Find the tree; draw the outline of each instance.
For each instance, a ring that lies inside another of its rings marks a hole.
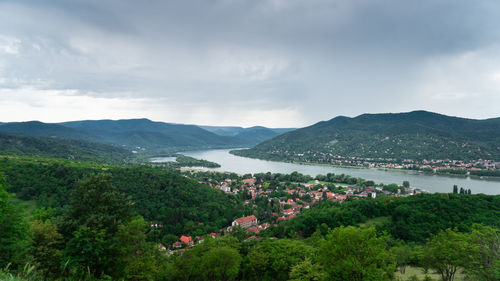
[[[292,267],[290,274],[290,281],[316,281],[327,280],[326,275],[321,267],[317,264],[311,263],[310,259],[306,258],[304,261]]]
[[[234,280],[238,275],[240,266],[242,259],[240,255],[237,250],[229,247],[221,247],[219,248],[214,248],[205,253],[202,258],[201,263],[202,270],[203,274],[205,280]]]
[[[350,226],[336,228],[326,235],[325,240],[320,243],[319,254],[318,260],[321,266],[325,269],[329,280],[391,280],[396,267],[393,256],[387,250],[387,245],[384,237],[377,237],[375,227],[363,229]]]
[[[12,268],[16,268],[24,263],[26,258],[29,243],[30,243],[28,235],[29,231],[29,227],[26,221],[24,213],[20,207],[14,205],[10,200],[11,196],[4,190],[3,185],[4,180],[3,175],[0,174],[0,268],[5,268],[9,263]]]
[[[127,224],[119,226],[118,231],[115,236],[113,247],[117,254],[117,262],[115,262],[115,268],[112,276],[116,279],[123,277],[127,280],[156,280],[158,273],[156,252],[150,243],[146,243],[146,234],[147,224],[142,217],[138,216],[131,219]]]
[[[408,266],[411,260],[412,250],[409,246],[405,244],[400,244],[402,245],[397,246],[392,249],[392,251],[395,257],[397,265],[399,268],[401,274],[405,274],[406,267]]]
[[[443,281],[453,281],[457,269],[465,264],[467,249],[467,237],[463,234],[451,229],[448,229],[435,235],[432,239],[428,241],[423,249],[421,259],[425,268],[432,268],[439,274],[440,274]]]
[[[310,246],[301,241],[298,241],[283,239],[275,241],[265,240],[259,243],[250,249],[246,257],[245,261],[244,276],[246,280],[288,280],[291,268],[308,258],[314,256],[314,249]]]
[[[475,224],[472,228],[472,232],[468,235],[467,256],[464,266],[467,272],[476,280],[483,280],[487,281],[500,280],[500,231],[497,229],[483,225]]]
[[[457,185],[453,185],[453,193],[458,194],[458,186]]]
[[[61,268],[63,241],[63,237],[57,230],[56,225],[49,220],[43,221],[35,220],[31,227],[33,245],[32,243],[31,253],[37,266],[46,278],[53,278],[59,275]]]
[[[112,184],[110,174],[93,174],[79,182],[72,195],[71,202],[62,227],[60,229],[70,230],[70,233],[82,226],[86,226],[94,230],[104,230],[108,234],[113,234],[118,230],[118,225],[126,222],[130,216],[131,210],[133,204],[131,200],[117,190]]]
[[[88,273],[92,276],[99,277],[105,274],[106,269],[110,267],[114,259],[115,255],[109,251],[111,245],[110,241],[106,239],[106,234],[104,230],[94,230],[86,226],[82,226],[72,234],[75,235],[69,240],[66,246],[65,252],[69,259],[69,263],[74,269],[78,278],[89,278]]]
[[[403,187],[408,188],[410,187],[410,185],[409,181],[403,181]]]
[[[111,184],[111,176],[108,174],[100,174],[96,175],[92,175],[80,181],[77,186],[72,195],[71,203],[65,215],[61,224],[66,236],[68,240],[65,251],[69,259],[70,263],[76,270],[80,276],[86,273],[98,277],[104,274],[109,275],[115,274],[114,265],[120,262],[117,250],[113,245],[119,226],[124,224],[129,220],[132,205],[131,201],[122,194],[117,191],[115,187]]]

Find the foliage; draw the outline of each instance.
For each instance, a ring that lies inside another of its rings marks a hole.
[[[472,226],[472,232],[467,235],[466,241],[468,242],[466,250],[468,254],[466,255],[464,266],[469,275],[473,277],[476,280],[486,280],[484,281],[500,280],[500,233],[499,229],[477,224]]]
[[[309,237],[322,223],[331,228],[341,226],[356,225],[369,219],[384,216],[390,216],[390,222],[377,226],[378,229],[387,231],[395,238],[406,241],[423,242],[433,234],[445,229],[455,227],[464,232],[470,231],[472,224],[479,223],[494,227],[500,227],[500,195],[487,195],[479,194],[475,195],[457,194],[420,194],[415,196],[403,197],[385,197],[369,200],[357,200],[345,202],[341,204],[328,202],[317,204],[306,210],[296,217],[289,221],[280,223],[277,228],[270,231],[270,235],[287,236],[298,234],[303,237]]]
[[[174,256],[171,261],[171,270],[168,277],[169,280],[234,280],[239,273],[240,265],[242,258],[239,252],[240,244],[234,237],[228,236],[214,239],[206,238],[204,242],[188,251],[184,252],[182,256]]]
[[[308,257],[310,258],[314,256],[315,249],[301,241],[297,241],[284,239],[283,240],[273,241],[265,240],[250,248],[245,259],[245,264],[244,275],[246,280],[288,280],[289,274],[293,267],[301,262]]]
[[[132,157],[132,153],[122,148],[116,146],[80,140],[67,139],[50,137],[40,137],[12,135],[0,133],[0,154],[9,155],[31,155],[45,157],[53,157],[60,158],[83,161],[93,161],[103,163],[123,163]]]
[[[22,210],[11,202],[11,195],[7,193],[3,187],[3,175],[0,174],[0,268],[4,268],[8,265],[15,269],[21,266],[26,256],[29,243],[28,231],[29,227],[24,214]]]
[[[63,254],[62,250],[64,246],[63,236],[57,231],[56,225],[49,220],[44,221],[36,220],[31,224],[32,241],[31,254],[36,265],[39,269],[39,273],[48,278],[53,278],[58,275],[61,270],[61,266],[63,258]]]
[[[117,166],[103,165],[87,162],[74,162],[42,158],[14,157],[2,157],[0,161],[0,168],[6,171],[6,183],[10,192],[16,193],[18,197],[24,200],[36,200],[40,207],[55,208],[57,216],[61,214],[64,206],[69,205],[68,194],[78,186],[78,181],[88,174],[106,172],[112,175],[112,184],[117,187],[117,191],[129,196],[134,203],[132,207],[132,212],[143,216],[146,220],[160,223],[164,226],[159,231],[157,241],[167,234],[178,235],[193,233],[210,233],[228,225],[235,218],[242,214],[241,202],[235,196],[229,195],[208,186],[174,173],[157,168],[137,166]]]
[[[318,260],[325,270],[328,275],[329,280],[391,280],[395,270],[395,264],[393,256],[387,250],[388,246],[384,237],[377,237],[376,232],[374,228],[361,229],[348,226],[350,227],[341,227],[334,229],[327,234],[324,241],[320,243]]]
[[[421,258],[424,266],[435,270],[440,274],[443,281],[453,281],[455,275],[459,267],[464,265],[465,257],[467,251],[466,236],[451,229],[448,229],[439,233],[430,240],[428,242],[423,249]]]
[[[290,274],[290,281],[317,281],[326,280],[326,275],[323,270],[319,264],[312,264],[310,260],[307,257],[304,261],[292,267]]]

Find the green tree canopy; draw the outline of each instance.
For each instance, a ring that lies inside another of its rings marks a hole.
[[[465,234],[457,232],[456,230],[449,229],[440,232],[427,242],[422,252],[422,262],[425,267],[433,269],[440,274],[443,281],[453,281],[455,274],[460,266],[464,266],[465,262],[468,245],[467,244],[467,238]]]
[[[328,233],[325,239],[320,243],[319,254],[318,258],[321,266],[325,269],[329,280],[391,280],[395,270],[395,265],[393,257],[387,250],[387,244],[384,237],[377,237],[374,227],[363,229],[350,226],[336,228]]]

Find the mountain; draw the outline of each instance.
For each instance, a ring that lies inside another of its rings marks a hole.
[[[252,146],[277,136],[283,133],[294,130],[293,128],[268,128],[260,126],[256,126],[247,128],[239,127],[230,127],[208,126],[198,126],[204,129],[219,135],[224,136],[229,136],[237,138],[242,140],[246,145],[250,145]]]
[[[57,124],[52,124],[44,123],[37,121],[29,121],[27,122],[16,122],[0,124],[0,132],[2,132],[19,135],[54,137],[72,139],[91,140],[100,141],[96,135],[91,134],[70,128]]]
[[[246,128],[234,137],[239,138],[248,141],[250,144],[255,145],[262,142],[270,139],[279,135],[280,133],[276,132],[275,130],[259,126],[255,126],[255,127]]]
[[[186,149],[232,147],[243,146],[247,144],[244,140],[237,138],[218,135],[193,125],[173,124],[160,122],[156,122],[146,119],[130,119],[128,120],[94,120],[67,122],[55,124],[44,123],[36,121],[7,123],[0,125],[0,132],[4,132],[19,135],[53,137],[90,141],[115,145],[122,146],[131,150],[140,147],[148,150],[165,149]]]
[[[190,148],[213,147],[233,147],[243,145],[243,141],[231,137],[221,136],[205,130],[197,126],[193,125],[176,124],[160,122],[156,122],[146,119],[129,119],[127,120],[92,120],[59,123],[61,125],[87,133],[97,135],[105,142],[125,145],[131,147],[144,147],[150,149],[175,148]]]
[[[201,128],[221,136],[235,136],[245,130],[243,127],[229,126],[205,126],[201,125],[203,126],[198,126]]]
[[[0,133],[0,154],[7,155],[31,155],[47,157],[63,158],[67,159],[89,161],[113,163],[121,163],[125,159],[131,157],[132,153],[124,149],[115,146],[78,140],[44,137],[22,136]]]
[[[421,160],[426,159],[451,159],[462,160],[487,159],[500,160],[500,118],[477,120],[453,117],[425,111],[415,111],[407,113],[385,114],[365,114],[352,118],[341,116],[300,129],[283,134],[262,143],[251,149],[233,152],[239,155],[266,159],[299,161],[330,162],[335,156],[348,157]]]

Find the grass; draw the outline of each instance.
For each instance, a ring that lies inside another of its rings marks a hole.
[[[422,280],[426,277],[424,276],[428,276],[433,279],[432,280],[436,281],[440,281],[441,280],[441,276],[433,271],[431,269],[426,275],[424,272],[423,268],[417,267],[410,267],[410,266],[406,268],[405,274],[401,274],[398,269],[395,275],[395,280],[400,281],[405,281],[410,280],[410,277],[415,276],[419,279],[417,280]],[[455,275],[454,281],[464,281],[466,280],[464,275],[458,270],[456,274]]]
[[[367,227],[383,225],[391,222],[391,217],[387,216],[381,216],[383,217],[378,217],[365,221],[367,222],[365,222],[357,224],[361,227]]]

